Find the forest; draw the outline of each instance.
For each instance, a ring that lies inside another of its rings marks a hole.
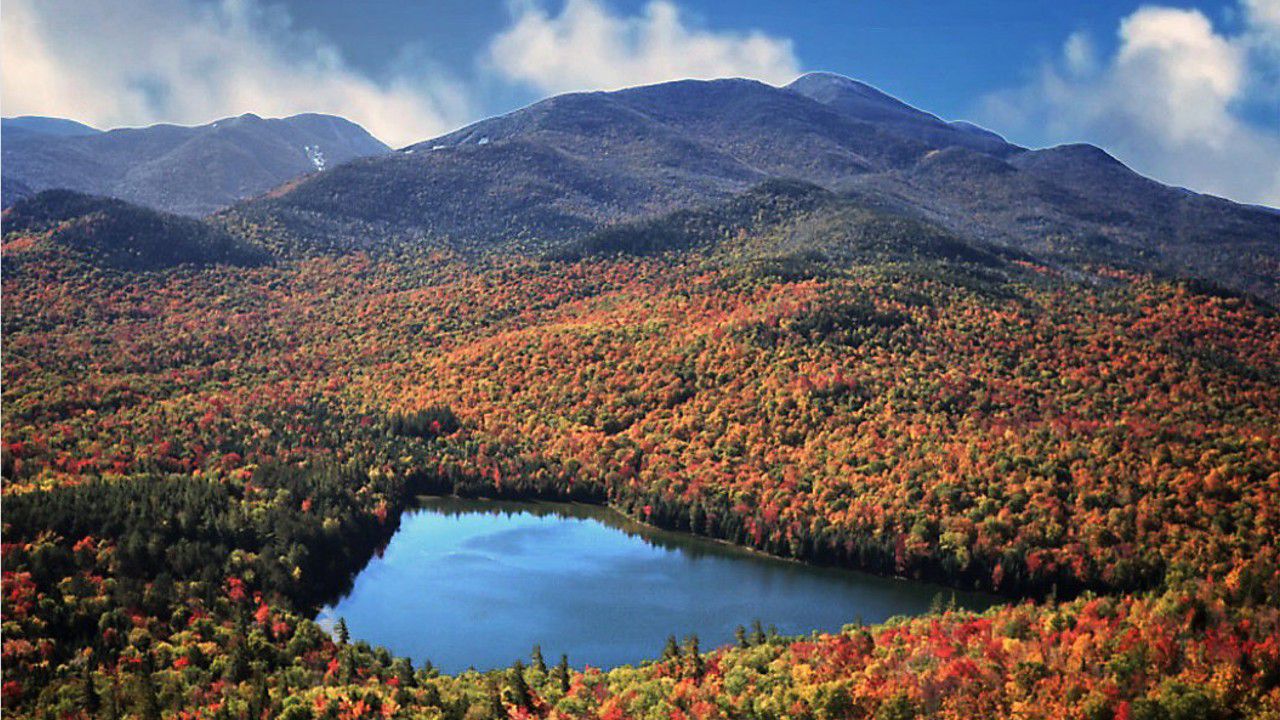
[[[3,305],[3,707],[15,717],[50,718],[785,718],[1053,718],[1170,720],[1280,716],[1280,316],[1262,300],[1106,265],[1068,273],[1024,256],[951,246],[909,224],[875,224],[919,241],[887,245],[855,232],[835,251],[792,253],[777,238],[831,228],[788,225],[750,208],[743,218],[678,217],[685,230],[645,226],[594,236],[561,256],[466,256],[438,246],[142,269],[95,261],[39,225],[6,234]],[[652,661],[632,667],[593,669],[531,651],[505,670],[447,675],[316,625],[314,614],[393,535],[401,513],[422,493],[605,503],[650,524],[728,540],[779,556],[999,592],[1008,601],[982,614],[953,610],[796,638],[745,628],[732,648],[656,639]],[[884,219],[844,208],[841,223],[855,229]]]

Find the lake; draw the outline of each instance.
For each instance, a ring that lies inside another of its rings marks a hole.
[[[343,617],[354,640],[364,640],[421,663],[428,659],[444,672],[507,666],[539,644],[549,663],[568,653],[572,665],[608,668],[658,657],[668,636],[696,633],[704,650],[733,642],[735,628],[759,620],[789,635],[836,630],[856,620],[878,622],[893,616],[925,613],[938,592],[950,599],[954,591],[939,586],[781,560],[702,538],[650,528],[607,508],[585,505],[429,498],[402,517],[400,528],[383,551],[357,575],[347,596],[321,610],[318,620],[329,629]],[[955,591],[959,606],[980,610],[997,601],[991,596]]]

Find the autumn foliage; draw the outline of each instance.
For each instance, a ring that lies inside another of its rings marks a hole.
[[[126,272],[90,266],[35,237],[8,237],[4,253],[24,256],[21,272],[4,277],[4,708],[16,716],[117,717],[312,717],[891,718],[936,717],[1205,718],[1280,715],[1280,317],[1252,300],[1199,293],[1190,285],[1102,271],[1085,283],[1030,262],[993,269],[946,262],[827,263],[789,258],[745,261],[724,250],[555,262],[528,258],[465,260],[439,251],[323,257],[255,267]],[[521,684],[507,673],[443,676],[359,643],[339,645],[307,618],[332,581],[352,573],[393,532],[399,512],[421,491],[604,501],[645,520],[798,558],[997,591],[1011,601],[982,615],[949,612],[810,638],[756,638],[735,647],[609,671],[520,668]]]

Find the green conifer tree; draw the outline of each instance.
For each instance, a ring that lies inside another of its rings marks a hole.
[[[570,669],[567,654],[562,654],[559,662],[557,666],[557,677],[560,684],[561,693],[568,693],[570,688]]]
[[[541,649],[540,645],[536,644],[532,647],[531,658],[533,664],[533,668],[541,673],[546,673],[547,667]]]

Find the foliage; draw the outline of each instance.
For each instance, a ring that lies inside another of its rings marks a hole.
[[[255,267],[189,267],[134,274],[53,252],[4,279],[4,706],[14,717],[84,717],[93,692],[103,717],[799,717],[1231,717],[1280,713],[1280,573],[1280,318],[1254,301],[1099,268],[1087,283],[999,254],[890,252],[790,262],[769,237],[748,235],[692,251],[554,262],[518,257],[469,261],[428,249],[298,259]],[[737,648],[705,651],[691,637],[656,662],[608,671],[532,665],[446,677],[358,642],[334,643],[309,617],[390,535],[415,493],[447,492],[498,497],[557,497],[606,502],[646,522],[726,539],[776,554],[1035,597],[976,616],[952,611],[804,639],[743,631]],[[5,239],[5,259],[42,239],[14,232]]]

